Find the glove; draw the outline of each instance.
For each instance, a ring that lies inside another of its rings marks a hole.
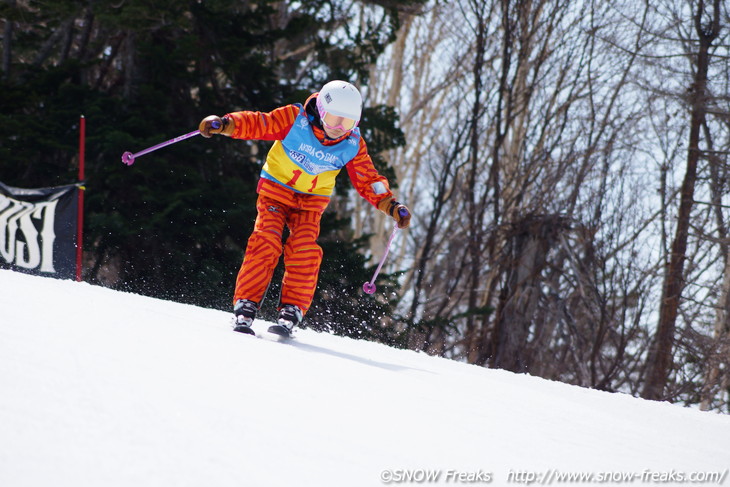
[[[395,219],[399,228],[404,229],[410,225],[411,214],[407,207],[395,200],[391,195],[381,200],[377,205],[378,209],[388,215]]]
[[[222,118],[215,115],[212,115],[205,118],[200,122],[199,127],[200,134],[204,137],[209,138],[213,135],[216,134],[231,136],[235,129],[235,124],[232,119],[224,116]]]

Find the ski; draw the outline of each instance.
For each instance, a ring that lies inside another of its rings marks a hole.
[[[293,326],[289,321],[280,319],[278,323],[271,325],[268,329],[268,333],[276,336],[281,339],[288,339],[293,338]],[[253,321],[252,319],[244,320],[242,316],[234,316],[232,319],[232,323],[233,331],[262,338],[262,336],[256,333],[252,327]]]
[[[245,324],[241,323],[242,324],[236,324],[233,329],[236,332],[247,334],[251,335],[256,336],[256,334],[254,330],[249,326]]]
[[[282,325],[276,324],[269,327],[267,331],[273,335],[280,339],[289,339],[293,338],[293,333],[289,331],[289,329]],[[259,336],[251,327],[244,324],[238,324],[233,326],[233,331],[240,333],[262,338],[260,334]]]
[[[285,338],[291,338],[292,334],[288,328],[284,326],[279,324],[275,324],[268,328],[268,332],[279,336]]]

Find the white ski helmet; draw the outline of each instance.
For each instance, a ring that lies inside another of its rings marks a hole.
[[[323,86],[318,95],[317,100],[317,107],[321,115],[325,112],[341,117],[352,119],[359,122],[361,116],[362,106],[362,97],[359,91],[355,86],[348,82],[339,80],[335,80],[329,82]]]

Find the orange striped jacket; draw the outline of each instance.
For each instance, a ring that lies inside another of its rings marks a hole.
[[[235,121],[235,130],[230,136],[237,139],[277,141],[285,139],[300,111],[300,106],[292,104],[281,107],[269,112],[247,111],[232,112],[225,116]],[[359,149],[355,157],[345,166],[354,188],[366,200],[374,206],[384,199],[392,196],[387,179],[378,173],[369,155],[365,141],[360,136]],[[296,193],[292,190],[261,177],[257,192],[291,205],[295,201],[309,200],[296,205],[316,206],[324,210],[329,201],[329,197]],[[313,124],[309,124],[315,135],[324,145],[334,145],[345,139],[348,135],[336,140],[327,139],[323,130]],[[306,101],[313,101],[315,94]]]

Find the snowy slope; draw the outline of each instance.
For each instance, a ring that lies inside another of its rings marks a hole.
[[[650,476],[720,472],[726,482],[730,465],[730,417],[580,388],[522,375],[472,366],[386,346],[300,330],[296,339],[285,343],[232,333],[227,313],[117,292],[87,284],[41,278],[0,270],[0,486],[379,486],[386,480],[414,479],[440,485],[477,484],[504,485],[530,479],[557,484],[558,476],[570,473],[589,475],[635,474],[634,485],[654,483]],[[438,475],[438,482],[423,481],[425,475]],[[266,322],[254,327],[265,331]]]

